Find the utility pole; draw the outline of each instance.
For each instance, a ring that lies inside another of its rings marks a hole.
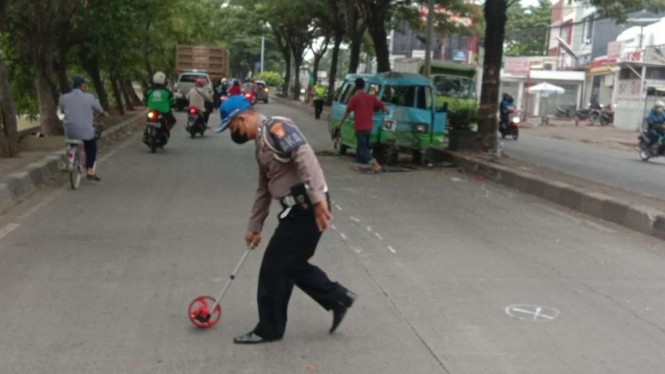
[[[261,45],[260,70],[261,74],[264,70],[264,66],[265,50],[265,34],[264,29],[265,31],[265,26],[262,26],[262,34]]]
[[[428,79],[431,74],[431,60],[432,40],[433,28],[434,6],[434,0],[428,0],[428,5],[427,24],[426,35],[425,58],[424,74]]]

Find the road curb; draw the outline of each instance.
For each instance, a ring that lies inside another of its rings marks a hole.
[[[519,170],[515,170],[501,165],[486,161],[476,159],[470,155],[438,149],[431,149],[427,151],[431,160],[452,162],[467,172],[482,176],[484,178],[539,197],[574,210],[611,222],[642,233],[665,239],[665,213],[647,206],[638,206],[601,193],[586,191],[578,187],[563,182],[546,179],[534,174]]]
[[[7,212],[11,207],[37,190],[54,180],[65,168],[66,155],[62,151],[58,151],[41,159],[41,160],[27,165],[20,171],[8,174],[4,178],[0,179],[0,214]],[[133,126],[139,125],[145,114],[146,113],[142,112],[135,116],[117,124],[111,128],[104,131],[101,139],[101,146],[109,145],[126,138],[135,132]]]

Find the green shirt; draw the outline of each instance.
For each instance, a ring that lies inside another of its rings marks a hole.
[[[171,92],[165,88],[158,86],[154,86],[149,89],[146,93],[144,98],[144,102],[147,106],[149,110],[156,110],[162,113],[168,113],[175,104],[175,98]]]
[[[325,95],[326,89],[325,87],[321,85],[317,85],[314,89],[316,98],[319,99],[325,99]]]

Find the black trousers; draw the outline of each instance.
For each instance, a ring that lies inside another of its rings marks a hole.
[[[90,140],[84,140],[83,142],[85,153],[86,164],[86,168],[90,169],[94,167],[97,155],[97,140],[98,139],[94,138]]]
[[[318,119],[319,119],[323,110],[324,100],[316,99],[314,100],[315,114],[315,118]]]
[[[284,336],[287,320],[287,312],[289,300],[294,286],[298,287],[326,310],[333,310],[348,305],[351,301],[348,295],[348,290],[336,282],[332,282],[322,270],[307,261],[313,256],[321,235],[316,225],[312,211],[292,211],[284,219],[280,213],[280,222],[266,249],[259,274],[258,296],[259,322],[254,331],[258,336],[269,340],[280,339]]]

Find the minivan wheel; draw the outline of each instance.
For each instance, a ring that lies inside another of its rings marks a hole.
[[[396,147],[389,145],[379,145],[374,148],[374,156],[379,164],[384,165],[396,165],[399,160],[399,153]]]

